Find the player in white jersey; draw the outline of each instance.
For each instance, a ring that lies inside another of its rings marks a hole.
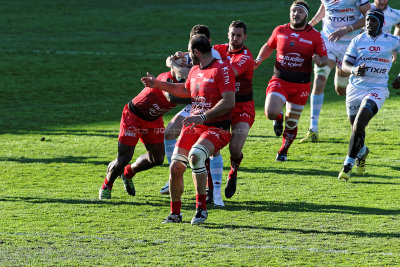
[[[371,4],[371,9],[375,9],[374,8],[382,10],[384,14],[385,19],[383,28],[382,29],[383,32],[391,33],[392,31],[393,26],[395,26],[395,29],[393,35],[400,36],[400,10],[395,9],[391,8],[388,4],[388,0],[374,0],[374,4]]]
[[[368,0],[321,0],[321,5],[317,13],[309,23],[312,27],[322,20],[323,24],[321,33],[326,45],[329,60],[327,66],[320,68],[314,64],[314,80],[312,92],[310,99],[311,109],[311,117],[309,130],[304,138],[300,140],[300,143],[314,142],[318,142],[319,138],[318,133],[318,125],[320,112],[323,104],[324,96],[324,91],[327,79],[332,68],[336,65],[336,71],[334,80],[335,90],[338,95],[345,95],[348,82],[348,74],[342,71],[342,65],[343,57],[350,42],[360,31],[359,31],[365,24],[365,20],[359,18],[370,9],[370,4]]]
[[[369,152],[368,148],[364,145],[365,137],[365,129],[369,122],[382,106],[385,100],[389,95],[388,85],[389,73],[392,63],[392,52],[400,53],[400,38],[387,33],[383,33],[382,29],[384,22],[384,15],[382,11],[374,8],[366,13],[366,31],[353,39],[350,44],[344,57],[343,68],[345,72],[350,73],[350,81],[347,87],[346,104],[347,113],[352,127],[352,134],[350,140],[348,153],[343,166],[338,176],[339,179],[346,181],[350,178],[352,168],[356,163],[357,167],[354,173],[359,174],[363,174],[365,170],[365,161]]]

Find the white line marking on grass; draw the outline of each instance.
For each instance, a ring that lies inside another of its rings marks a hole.
[[[400,253],[386,252],[372,252],[370,253],[366,252],[343,250],[328,249],[310,248],[306,248],[287,246],[260,245],[242,245],[222,244],[216,243],[218,244],[211,244],[211,246],[223,248],[229,248],[236,249],[240,248],[245,249],[262,249],[266,250],[271,249],[275,249],[293,251],[307,251],[321,253],[346,254],[358,254],[371,255],[394,256],[400,256]],[[49,237],[65,239],[96,239],[102,241],[118,241],[138,243],[144,244],[148,243],[167,244],[171,244],[175,243],[185,245],[201,246],[205,243],[188,242],[184,242],[180,241],[172,242],[168,240],[146,240],[126,238],[103,237],[99,236],[73,235],[69,236],[59,235],[39,234],[31,233],[11,233],[1,232],[0,235],[21,236],[31,236]]]

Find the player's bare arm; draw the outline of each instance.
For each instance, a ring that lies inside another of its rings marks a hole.
[[[342,70],[345,72],[349,74],[351,74],[359,76],[365,76],[366,69],[366,65],[364,64],[360,65],[355,67],[353,63],[348,61],[349,60],[345,60],[343,61]]]
[[[261,48],[259,52],[257,57],[254,62],[254,69],[257,69],[258,67],[262,62],[264,60],[270,57],[272,53],[275,50],[270,47],[269,47],[267,43],[265,43]]]
[[[199,124],[203,124],[204,121],[213,119],[223,115],[227,113],[234,108],[235,104],[235,92],[231,91],[227,91],[227,92],[222,93],[222,99],[211,109],[200,115],[191,116],[184,119],[183,121],[183,125],[186,126],[193,124],[192,127],[193,127]]]
[[[314,27],[317,24],[325,17],[325,8],[323,4],[321,4],[318,11],[317,12],[314,16],[310,21],[308,24]]]
[[[368,3],[364,5],[357,8],[361,11],[360,12],[364,15],[364,17],[360,18],[356,23],[349,25],[337,30],[331,34],[328,38],[329,41],[335,42],[348,33],[355,30],[363,28],[365,26],[365,15],[367,11],[371,9],[371,7],[369,3]]]
[[[141,78],[142,83],[147,87],[156,88],[167,92],[177,97],[184,98],[190,98],[190,91],[189,91],[185,88],[185,84],[181,83],[173,83],[163,82],[156,79],[156,77],[149,73],[147,73],[147,76]]]

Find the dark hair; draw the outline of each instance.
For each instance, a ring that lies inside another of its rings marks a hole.
[[[194,35],[198,34],[202,34],[206,36],[208,40],[209,38],[210,40],[210,32],[208,26],[201,24],[200,24],[193,26],[193,27],[190,32],[190,38]]]
[[[195,48],[196,49],[202,53],[210,53],[211,51],[211,45],[206,35],[202,34],[195,34],[190,38],[189,45],[189,46],[193,52]]]
[[[295,5],[299,5],[304,6],[307,10],[307,12],[309,12],[309,8],[307,2],[302,0],[297,0],[293,2],[292,5],[292,6]]]
[[[238,20],[236,21],[232,21],[229,27],[230,28],[241,28],[243,29],[243,33],[246,34],[247,34],[247,25],[242,21]]]

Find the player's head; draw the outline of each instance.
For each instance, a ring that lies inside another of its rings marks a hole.
[[[211,45],[207,37],[203,34],[195,34],[190,38],[188,47],[189,55],[192,60],[194,65],[198,65],[200,64],[199,57],[200,55],[205,54],[211,54]]]
[[[365,16],[367,33],[370,35],[375,36],[381,33],[384,22],[384,14],[381,10],[377,9],[370,9],[372,10],[368,10]]]
[[[198,34],[202,34],[206,36],[209,41],[211,38],[210,32],[208,27],[207,26],[202,24],[198,24],[198,25],[193,26],[190,32],[190,38],[194,35]]]
[[[374,4],[377,9],[384,10],[386,9],[388,4],[388,0],[374,0]]]
[[[297,28],[302,28],[306,25],[309,11],[309,8],[307,2],[301,0],[297,0],[292,3],[292,4],[290,8],[290,23],[292,27]]]
[[[247,27],[245,23],[239,20],[237,21],[232,21],[232,22],[229,27],[228,32],[229,45],[231,49],[235,49],[234,50],[242,48],[244,46],[244,42],[247,38]]]

